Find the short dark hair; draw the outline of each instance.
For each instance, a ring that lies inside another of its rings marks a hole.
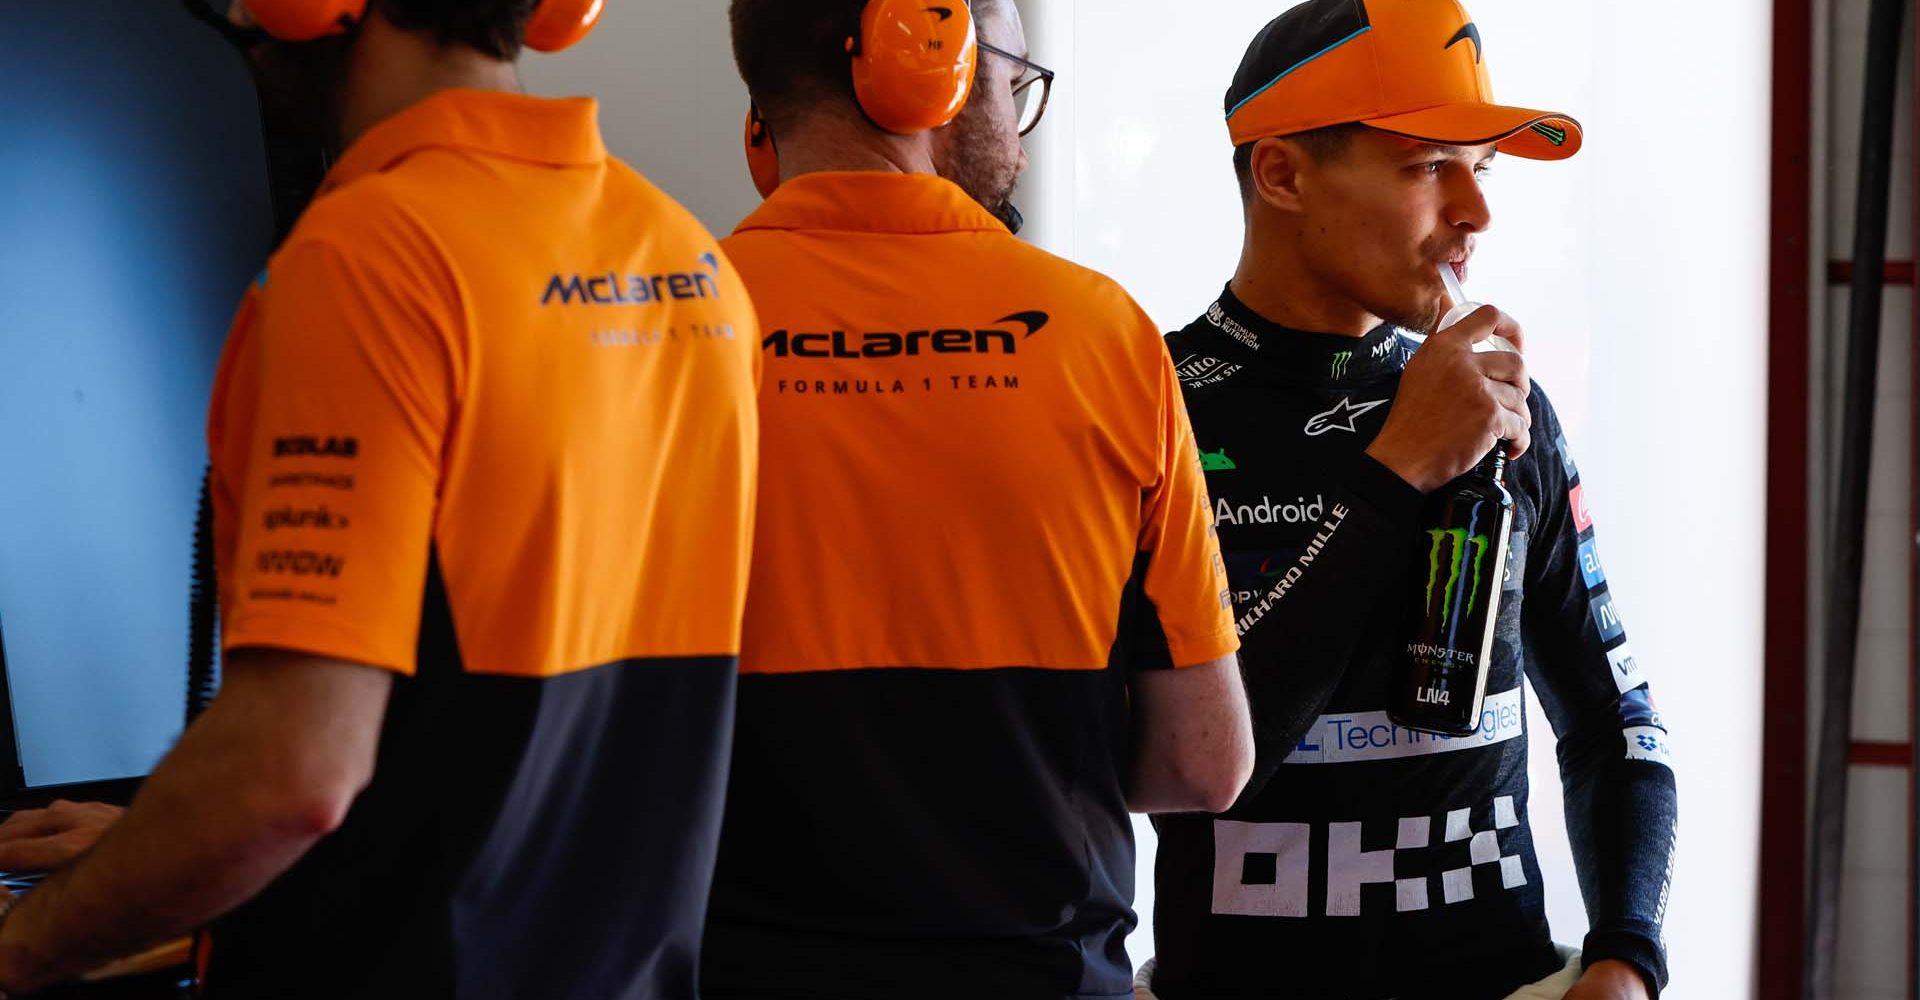
[[[850,61],[844,47],[846,38],[856,35],[866,0],[732,0],[729,13],[733,49],[737,68],[752,98],[777,133],[794,108],[828,99],[855,100]],[[967,0],[976,18],[1003,0]]]
[[[497,59],[510,60],[518,57],[523,46],[526,23],[540,0],[378,0],[380,12],[397,27],[407,30],[431,33],[441,45],[464,45]]]
[[[1315,160],[1325,162],[1336,161],[1347,153],[1354,138],[1368,127],[1358,123],[1342,123],[1287,135],[1283,137],[1297,143]],[[1252,156],[1255,143],[1251,142],[1235,147],[1233,162],[1243,200],[1250,202],[1253,195],[1252,172]]]

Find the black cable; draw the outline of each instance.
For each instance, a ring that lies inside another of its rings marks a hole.
[[[187,676],[186,723],[189,727],[211,702],[218,689],[219,678],[217,665],[218,599],[214,556],[211,496],[211,467],[203,473],[199,495],[192,553],[192,571],[189,607],[189,646]]]
[[[1840,473],[1830,550],[1821,723],[1817,742],[1805,993],[1805,1000],[1832,1000],[1834,992],[1858,631],[1860,613],[1865,527],[1881,329],[1898,62],[1906,0],[1873,0],[1869,24],[1853,257],[1854,264],[1847,340]]]

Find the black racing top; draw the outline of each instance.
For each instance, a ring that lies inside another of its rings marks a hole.
[[[1675,832],[1676,799],[1665,730],[1629,648],[1599,559],[1578,473],[1551,405],[1537,387],[1532,395],[1533,447],[1507,471],[1516,513],[1482,726],[1473,736],[1452,739],[1408,731],[1388,720],[1389,670],[1418,601],[1403,598],[1430,568],[1429,540],[1418,529],[1423,496],[1363,452],[1384,422],[1416,340],[1387,325],[1361,338],[1301,332],[1266,322],[1227,291],[1195,324],[1168,337],[1201,452],[1234,598],[1259,758],[1253,780],[1228,814],[1158,816],[1155,991],[1166,1000],[1225,997],[1341,998],[1499,998],[1558,969],[1529,827],[1524,670],[1557,734],[1569,832],[1591,925],[1584,960],[1622,959],[1640,970],[1656,993],[1667,979],[1661,932]]]

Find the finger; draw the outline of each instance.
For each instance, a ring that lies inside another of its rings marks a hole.
[[[1488,396],[1501,408],[1517,415],[1530,425],[1531,421],[1531,414],[1527,404],[1528,392],[1524,386],[1517,386],[1509,382],[1489,380],[1486,384]]]
[[[1531,448],[1530,422],[1518,418],[1509,412],[1507,419],[1510,422],[1503,434],[1508,443],[1507,454],[1509,461],[1517,460]]]
[[[1517,354],[1499,353],[1482,353],[1474,356],[1473,360],[1483,375],[1491,380],[1514,387],[1522,391],[1523,397],[1531,392],[1531,382],[1527,366],[1523,357]]]
[[[1515,350],[1522,354],[1525,354],[1525,338],[1524,333],[1520,325],[1514,318],[1503,313],[1499,313],[1497,321],[1492,333],[1502,338],[1512,345]]]
[[[57,868],[73,860],[92,846],[98,840],[92,831],[76,831],[60,835],[19,841],[0,845],[0,871],[37,871]]]
[[[1483,306],[1453,326],[1435,334],[1434,338],[1446,340],[1455,340],[1467,347],[1485,340],[1495,332],[1502,314],[1495,306]]]
[[[0,842],[48,835],[73,826],[65,817],[55,814],[49,809],[35,809],[15,813],[0,825]]]

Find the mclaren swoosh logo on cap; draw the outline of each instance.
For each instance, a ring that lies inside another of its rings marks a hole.
[[[1443,48],[1449,49],[1462,41],[1471,40],[1474,46],[1476,64],[1483,62],[1483,44],[1475,23],[1469,22],[1458,31],[1447,43]]]

